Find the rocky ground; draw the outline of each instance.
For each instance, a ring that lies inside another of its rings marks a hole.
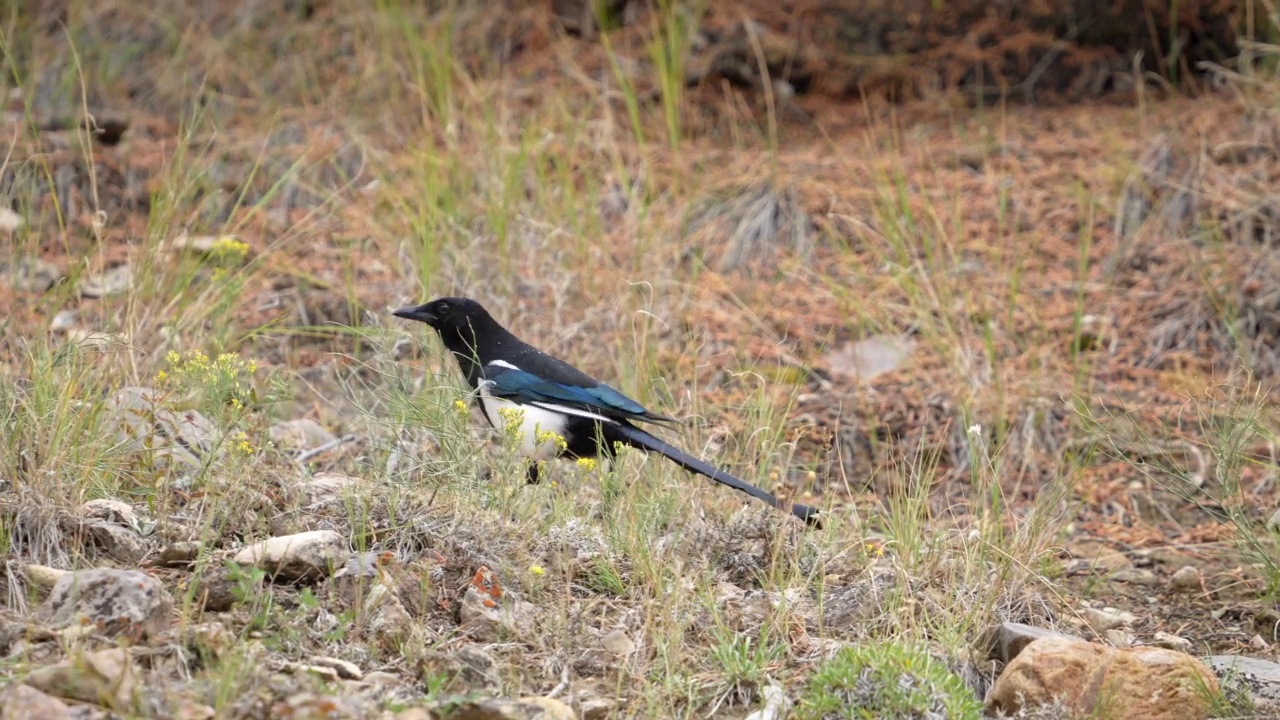
[[[798,718],[871,717],[1280,717],[1275,378],[1280,369],[1280,260],[1275,259],[1280,115],[1265,14],[1237,4],[1075,10],[1145,12],[1146,31],[1113,37],[1039,7],[855,3],[606,4],[597,19],[576,3],[357,8],[336,4],[168,3],[154,12],[108,1],[89,6],[28,3],[2,22],[5,148],[0,163],[0,537],[6,556],[0,616],[1,717]],[[634,453],[613,467],[559,462],[547,483],[527,488],[509,439],[481,429],[435,340],[388,315],[392,307],[443,293],[476,296],[525,338],[681,420],[670,439],[787,497],[825,509],[822,531]]]

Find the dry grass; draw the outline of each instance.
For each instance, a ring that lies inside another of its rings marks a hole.
[[[687,48],[694,67],[726,26],[723,14],[646,13],[601,41],[564,34],[542,5],[496,15],[473,8],[294,3],[289,12],[229,1],[200,16],[178,2],[147,12],[109,1],[59,12],[21,9],[2,19],[8,132],[0,161],[0,198],[24,223],[0,234],[0,482],[0,539],[8,557],[3,623],[17,629],[40,598],[21,566],[150,565],[168,544],[200,539],[204,548],[190,568],[152,568],[179,600],[174,635],[145,662],[143,717],[193,699],[228,717],[253,717],[303,691],[336,694],[353,717],[463,691],[615,698],[609,717],[742,716],[775,681],[795,697],[817,665],[847,643],[886,638],[929,647],[980,693],[996,671],[972,650],[983,629],[1000,620],[1070,626],[1081,592],[1061,576],[1060,550],[1090,536],[1129,550],[1206,542],[1242,569],[1230,597],[1254,604],[1280,577],[1270,539],[1230,544],[1262,526],[1275,499],[1273,383],[1280,344],[1274,253],[1274,79],[1253,73],[1197,100],[1152,101],[1140,90],[1107,105],[966,110],[938,98],[881,112],[787,75],[793,86],[710,84],[674,97],[687,72],[663,48]],[[460,379],[432,341],[386,312],[412,299],[460,292],[479,298],[525,338],[682,420],[678,442],[757,483],[826,507],[833,520],[819,533],[651,458],[630,454],[608,472],[557,464],[554,482],[528,488],[512,451],[455,408]],[[274,534],[333,528],[361,552],[385,553],[412,629],[389,634],[335,586],[288,587],[227,564],[239,547]],[[459,602],[480,566],[532,607],[536,624],[478,642],[460,625]],[[831,350],[877,334],[909,338],[914,349],[902,366],[871,378],[850,377],[832,362]],[[139,557],[123,559],[81,507],[95,497],[125,500],[140,513]],[[359,691],[288,674],[320,654],[396,675],[389,689]],[[310,457],[267,442],[273,421],[311,416],[346,441]],[[255,371],[179,375],[169,352],[254,359]],[[15,643],[6,629],[8,676],[60,656],[55,642]],[[104,298],[82,297],[79,282],[122,263],[133,271],[129,288]],[[320,503],[304,487],[320,471],[359,477],[354,489]],[[83,113],[129,121],[120,143],[108,145],[78,126]],[[215,253],[181,250],[180,235],[233,235],[248,246]],[[33,258],[50,262],[62,280],[39,292],[29,289]],[[1187,630],[1204,645],[1248,639],[1210,623]],[[766,73],[811,67],[771,63],[776,36],[759,47]],[[601,646],[617,630],[636,646],[621,656]],[[1227,507],[1226,516],[1203,517],[1187,505]],[[152,386],[160,399],[138,405],[135,388]],[[1193,458],[1203,482],[1185,488]]]

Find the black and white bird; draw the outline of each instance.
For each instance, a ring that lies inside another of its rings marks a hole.
[[[531,460],[529,482],[538,483],[540,468],[538,461],[554,457],[614,459],[615,443],[662,455],[686,469],[748,494],[784,511],[789,507],[769,493],[689,455],[640,428],[633,422],[672,423],[672,418],[649,411],[642,405],[564,362],[521,341],[499,323],[477,301],[460,297],[443,297],[422,305],[400,308],[393,315],[426,323],[434,328],[457,361],[490,426],[503,428],[502,408],[521,409],[520,452]],[[818,509],[793,503],[790,512],[810,525],[821,528]],[[551,431],[564,439],[563,447],[545,437]]]

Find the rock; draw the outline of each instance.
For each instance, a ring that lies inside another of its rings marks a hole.
[[[1249,691],[1256,705],[1272,707],[1280,707],[1280,664],[1267,660],[1243,656],[1229,655],[1217,655],[1204,658],[1204,663],[1222,680],[1234,679],[1240,681]]]
[[[464,593],[460,609],[461,628],[477,640],[483,642],[493,642],[503,635],[507,638],[527,636],[532,631],[536,610],[532,604],[511,596],[504,596],[496,575],[486,567],[481,567],[476,572]]]
[[[209,621],[189,627],[186,636],[183,641],[188,648],[194,652],[207,655],[215,659],[220,657],[235,644],[236,638],[222,623],[215,621]]]
[[[378,583],[369,595],[365,605],[367,613],[372,608],[369,629],[374,635],[390,645],[399,645],[413,632],[414,623],[412,618],[396,594],[385,585]]]
[[[451,664],[455,666],[462,680],[470,686],[486,689],[492,689],[500,687],[501,681],[498,662],[491,653],[480,645],[465,645],[460,648],[449,657]]]
[[[1209,709],[1206,692],[1217,694],[1218,681],[1207,668],[1186,654],[1164,649],[1147,647],[1116,649],[1072,638],[1048,637],[1034,641],[1007,665],[986,696],[988,711],[1009,714],[1051,703],[1058,697],[1074,712],[1097,717],[1121,717],[1133,720],[1193,720],[1207,718]]]
[[[35,670],[23,682],[45,693],[60,698],[97,704],[116,710],[127,710],[132,706],[136,684],[136,674],[129,651],[120,647],[86,654]]]
[[[371,685],[385,687],[393,687],[402,683],[401,678],[393,673],[382,671],[373,671],[363,676],[363,681]]]
[[[340,504],[343,499],[343,494],[349,489],[357,487],[361,480],[355,477],[336,473],[327,472],[319,473],[302,483],[302,489],[309,506],[323,506]]]
[[[1161,647],[1182,652],[1188,652],[1192,647],[1192,641],[1167,632],[1159,631],[1154,634],[1152,644],[1157,647]]]
[[[620,656],[626,656],[635,651],[636,647],[633,641],[623,632],[619,630],[614,630],[601,638],[601,644],[605,649],[614,654]]]
[[[1105,631],[1103,635],[1109,645],[1119,648],[1130,647],[1134,644],[1134,638],[1132,634],[1120,628],[1113,628]]]
[[[155,561],[156,565],[163,567],[188,567],[197,560],[203,548],[203,543],[199,541],[184,541],[171,544],[162,549]]]
[[[536,609],[532,604],[522,600],[514,599],[504,603],[498,607],[487,607],[469,590],[464,596],[460,611],[461,629],[480,642],[492,642],[528,636],[532,630]]]
[[[1280,507],[1271,514],[1266,523],[1267,529],[1272,530],[1280,530]]]
[[[173,598],[159,581],[140,571],[100,568],[73,572],[60,578],[40,610],[56,630],[75,625],[92,624],[101,632],[136,639],[155,638],[168,630],[173,609]]]
[[[96,519],[85,522],[82,527],[93,548],[103,555],[122,565],[135,566],[147,553],[148,547],[145,541],[135,529],[109,521]]]
[[[126,264],[120,264],[97,273],[81,278],[79,284],[80,295],[87,298],[100,298],[125,293],[133,287],[133,274],[131,268]]]
[[[82,505],[81,512],[84,517],[102,520],[137,530],[141,527],[139,519],[133,507],[126,503],[118,500],[101,498],[88,501]]]
[[[565,704],[555,699],[543,697],[528,697],[518,700],[492,698],[464,701],[460,704],[456,704],[456,699],[448,699],[434,710],[442,720],[576,720],[572,710]]]
[[[50,322],[50,331],[56,333],[65,333],[71,330],[75,326],[76,312],[71,310],[64,310],[56,313]]]
[[[1119,628],[1131,624],[1135,619],[1132,614],[1108,609],[1086,608],[1082,613],[1085,621],[1092,630],[1101,635],[1109,630]]]
[[[274,580],[292,581],[314,579],[329,575],[333,569],[343,564],[351,554],[346,539],[334,531],[322,530],[277,537],[242,549],[233,559],[236,564],[257,566],[269,573]]]
[[[211,720],[216,717],[216,711],[211,707],[185,698],[180,700],[172,716],[174,720]]]
[[[988,657],[1007,664],[1023,650],[1026,646],[1043,637],[1057,637],[1066,638],[1070,636],[1054,631],[1020,623],[1005,622],[986,630],[980,642],[980,647],[987,648]]]
[[[1187,592],[1200,589],[1202,585],[1201,573],[1195,566],[1187,565],[1177,570],[1169,579],[1169,587],[1171,591],[1178,592]]]
[[[315,656],[310,659],[310,665],[315,666],[326,667],[334,670],[339,678],[350,680],[361,680],[363,677],[363,673],[357,665],[348,661],[337,658],[326,656]]]
[[[572,705],[577,707],[581,720],[603,720],[613,716],[614,710],[618,704],[616,700],[610,697],[602,697],[590,687],[581,687],[574,693]]]
[[[25,223],[24,217],[8,207],[0,206],[0,232],[12,233],[21,228]]]
[[[0,720],[18,720],[28,718],[46,720],[69,720],[73,717],[67,705],[57,698],[48,695],[33,687],[22,684],[12,684],[0,696]]]
[[[394,716],[394,720],[437,720],[437,717],[426,709],[419,707],[413,707],[399,712]]]
[[[0,277],[6,285],[15,290],[22,292],[43,293],[52,287],[62,276],[61,272],[53,264],[35,257],[20,257],[15,260],[4,265]]]
[[[302,418],[273,424],[269,429],[270,440],[283,449],[289,451],[296,451],[309,449],[335,441],[335,436],[313,419],[307,418]]]
[[[209,567],[198,578],[194,599],[196,606],[205,612],[225,612],[231,609],[241,599],[238,597],[240,582],[227,567]]]
[[[296,675],[312,675],[328,683],[336,683],[341,679],[336,669],[328,666],[323,666],[287,661],[283,665],[283,669]]]
[[[786,717],[791,706],[791,702],[782,686],[770,682],[761,692],[763,699],[763,707],[759,710],[748,715],[745,720],[779,720]]]
[[[130,386],[123,388],[108,400],[105,407],[106,417],[117,427],[117,440],[124,451],[147,455],[150,462],[159,469],[169,468],[194,472],[201,470],[210,456],[218,454],[217,431],[213,424],[199,412],[192,410],[179,412],[163,406],[164,393],[147,387]]]
[[[53,588],[61,577],[71,573],[68,571],[40,565],[32,564],[24,565],[24,576],[35,586],[47,589]]]
[[[823,355],[822,361],[832,374],[865,381],[881,374],[895,370],[904,365],[914,348],[914,343],[910,338],[903,336],[887,336],[877,335],[855,342],[846,342],[838,348]]]

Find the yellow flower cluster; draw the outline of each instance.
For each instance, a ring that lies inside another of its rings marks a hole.
[[[538,430],[535,434],[535,441],[538,446],[549,442],[557,446],[559,451],[563,452],[567,447],[566,439],[554,431],[546,431]]]
[[[229,235],[222,235],[215,240],[210,247],[208,254],[212,261],[222,264],[237,264],[243,261],[249,250],[249,245],[233,236]]]
[[[221,353],[212,362],[202,350],[194,349],[183,354],[170,350],[165,357],[173,376],[187,377],[209,382],[221,380],[235,380],[241,376],[249,376],[256,372],[256,363],[252,360],[245,361],[236,353]],[[156,376],[157,382],[164,382],[171,376],[162,369]]]
[[[503,422],[503,429],[505,434],[513,440],[518,437],[523,422],[524,412],[521,408],[508,407],[498,408],[498,413]]]

